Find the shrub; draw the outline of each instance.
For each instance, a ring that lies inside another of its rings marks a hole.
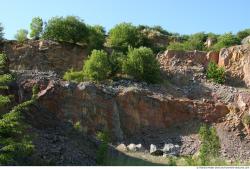
[[[112,70],[111,69],[111,65],[110,67],[108,55],[105,51],[101,50],[93,50],[88,60],[86,60],[84,64],[83,71],[84,77],[85,77],[90,80],[99,81],[101,81],[107,79],[110,75]]]
[[[244,29],[246,30],[239,31],[236,36],[239,37],[237,38],[241,40],[250,35],[250,29]]]
[[[205,32],[202,32],[198,33],[188,36],[183,35],[181,38],[182,40],[182,42],[170,42],[170,43],[167,48],[167,49],[172,50],[180,50],[182,51],[187,50],[191,51],[192,50],[202,50],[200,51],[206,50],[205,45],[204,47],[204,42],[205,42],[208,36],[208,34],[203,33]]]
[[[4,29],[1,23],[0,24],[0,40],[1,42],[4,38],[3,39],[4,34],[3,30],[4,32]]]
[[[229,47],[231,46],[240,44],[240,39],[236,37],[236,36],[231,33],[227,33],[218,37],[218,41],[213,47],[213,49],[218,51],[219,50],[223,48]]]
[[[139,47],[141,42],[140,41],[139,32],[137,28],[130,23],[122,23],[117,25],[109,31],[109,35],[107,41],[107,45],[117,50],[126,51],[128,51],[127,50],[129,46],[134,47]]]
[[[200,128],[199,132],[199,136],[201,141],[200,153],[199,156],[201,163],[201,165],[208,165],[211,158],[212,159],[213,159],[219,156],[220,143],[215,128],[211,127],[210,127],[207,125],[202,125]]]
[[[43,22],[42,18],[38,17],[34,17],[32,20],[31,25],[30,23],[31,34],[30,32],[30,37],[34,39],[39,39],[42,33],[43,29]]]
[[[97,153],[97,164],[100,165],[105,165],[106,159],[107,159],[108,151],[108,142],[110,141],[109,139],[109,135],[107,131],[103,131],[105,132],[98,132],[96,138],[97,136],[97,139],[101,141],[101,143],[98,148]]]
[[[69,81],[81,82],[84,81],[84,76],[83,71],[75,71],[72,69],[69,70],[64,74],[63,79]]]
[[[187,42],[182,42],[184,43],[178,42],[170,42],[167,48],[169,50],[185,51],[191,50],[192,50],[192,49],[189,43]]]
[[[126,57],[123,53],[119,52],[113,51],[111,55],[109,55],[109,62],[111,69],[111,76],[115,76],[117,73],[121,73],[122,71],[122,65],[126,58]]]
[[[95,26],[89,26],[89,31],[90,31],[88,39],[88,47],[91,49],[99,49],[103,48],[103,47],[105,40],[105,31],[104,27],[97,25]]]
[[[19,29],[21,30],[18,30],[15,36],[15,38],[19,43],[23,43],[23,42],[29,38],[27,38],[28,34],[28,31],[24,29]]]
[[[160,67],[158,62],[155,57],[154,58],[153,52],[150,48],[142,47],[138,48],[135,49],[131,48],[130,48],[128,52],[128,57],[124,63],[123,65],[123,69],[124,73],[125,73],[132,76],[136,79],[141,80],[143,80],[149,83],[155,83],[159,82],[160,78]]]
[[[221,84],[225,82],[225,71],[223,67],[218,67],[218,65],[216,63],[212,62],[211,61],[208,65],[207,72],[206,74],[208,79],[211,79],[215,82]]]
[[[69,16],[65,17],[54,17],[48,21],[47,27],[46,25],[43,35],[43,38],[46,39],[58,41],[62,41],[74,43],[86,43],[88,38],[89,32],[88,28],[85,24],[80,18],[73,16]]]
[[[249,125],[250,123],[250,116],[247,112],[246,114],[244,114],[242,118],[242,122],[247,125]]]

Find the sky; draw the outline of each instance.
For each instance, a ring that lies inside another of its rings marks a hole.
[[[39,0],[1,0],[0,7],[0,23],[2,23],[5,29],[5,38],[9,39],[13,39],[17,30],[23,28],[29,30],[29,25],[33,17],[38,16],[42,17],[44,21],[48,21],[52,16],[64,16],[71,15],[78,16],[83,19],[86,23],[91,25],[98,24],[104,26],[107,31],[115,25],[122,22],[130,22],[136,25],[143,24],[151,26],[158,25],[171,32],[177,32],[181,34],[190,34],[203,31],[208,32],[220,33],[231,32],[235,33],[240,30],[247,28],[250,28],[250,0]]]

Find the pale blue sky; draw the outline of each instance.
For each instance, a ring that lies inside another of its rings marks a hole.
[[[33,16],[39,16],[46,20],[47,20],[53,16],[58,16],[75,15],[81,17],[87,24],[99,24],[104,26],[108,30],[116,24],[124,21],[127,22],[131,22],[136,25],[140,24],[153,25],[160,25],[167,30],[173,32],[177,32],[183,34],[188,34],[203,31],[209,32],[222,33],[231,31],[235,33],[241,29],[250,28],[250,0],[39,0],[1,0],[0,5],[0,22],[5,26],[5,38],[12,39],[17,30],[21,28],[29,29],[29,24]]]

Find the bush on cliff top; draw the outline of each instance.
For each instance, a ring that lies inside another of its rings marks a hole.
[[[218,51],[219,50],[223,48],[229,47],[235,45],[239,45],[241,43],[239,38],[231,33],[227,33],[225,34],[224,34],[218,37],[217,43],[212,47],[213,49]]]
[[[38,17],[34,17],[32,20],[31,24],[30,25],[30,31],[31,29],[30,37],[34,39],[39,39],[42,33],[43,29],[43,22],[42,18]]]
[[[105,31],[104,27],[103,27],[99,25],[94,25],[96,26],[88,26],[89,31],[88,44],[88,48],[91,49],[99,49],[103,48],[103,46],[105,42]]]
[[[134,47],[138,47],[141,45],[140,36],[139,32],[136,26],[134,26],[130,23],[121,23],[117,25],[109,31],[109,35],[107,41],[107,45],[117,50],[123,51],[127,51],[127,50],[129,46]]]
[[[19,29],[16,34],[15,37],[15,38],[19,43],[23,43],[24,41],[28,39],[28,31],[24,29]]]
[[[47,26],[46,26],[43,34],[43,38],[46,39],[52,40],[69,42],[74,43],[86,43],[88,38],[89,32],[87,25],[79,18],[74,16],[68,16],[66,17],[54,17],[49,20]]]
[[[145,81],[149,83],[155,83],[159,82],[160,78],[160,66],[158,62],[154,56],[153,51],[149,48],[143,47],[139,47],[141,48],[130,48],[128,52],[128,56],[123,65],[123,72],[134,77],[135,79]]]

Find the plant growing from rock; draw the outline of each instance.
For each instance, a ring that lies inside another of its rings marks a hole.
[[[213,81],[217,83],[222,84],[225,82],[225,71],[223,67],[219,67],[216,63],[212,62],[211,61],[208,65],[207,71],[206,74],[208,79],[212,79]]]
[[[107,131],[102,131],[104,132],[98,132],[96,136],[96,137],[100,142],[101,140],[101,142],[98,148],[97,153],[97,164],[100,165],[105,165],[105,161],[106,161],[108,153],[108,143],[110,140],[109,135]]]
[[[24,29],[19,29],[21,30],[18,30],[15,36],[15,39],[20,43],[22,43],[29,38],[27,37],[28,35],[28,31]]]
[[[160,67],[158,62],[154,56],[153,51],[149,48],[143,47],[139,47],[141,48],[131,48],[129,49],[127,59],[124,61],[123,68],[124,73],[134,77],[135,79],[145,81],[149,83],[155,83],[159,82],[160,78]]]
[[[248,125],[250,125],[250,115],[247,113],[245,113],[242,118],[242,120],[243,124]]]
[[[199,131],[199,135],[201,142],[201,144],[199,158],[201,162],[201,165],[208,165],[210,160],[218,157],[219,155],[220,144],[219,139],[216,132],[216,129],[205,124],[201,126]]]
[[[33,39],[39,39],[43,31],[43,22],[42,18],[38,17],[34,17],[32,20],[31,24],[30,25],[31,32],[30,33],[30,37]]]

